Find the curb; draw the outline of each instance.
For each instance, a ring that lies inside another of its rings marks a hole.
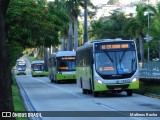
[[[154,98],[160,99],[160,95],[149,93],[147,93],[143,95]]]
[[[37,112],[37,111],[30,100],[26,92],[19,81],[16,79],[17,84],[19,88],[22,100],[23,100],[25,106],[25,110],[28,111],[32,111]],[[27,119],[32,120],[44,120],[40,117],[36,118],[37,117],[31,117]],[[16,76],[14,77],[16,78]]]

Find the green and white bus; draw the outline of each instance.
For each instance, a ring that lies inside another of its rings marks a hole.
[[[44,61],[40,60],[36,60],[35,62],[34,60],[31,64],[31,71],[32,77],[39,76],[46,76],[49,74],[47,73],[49,72],[45,71],[44,66]]]
[[[49,59],[49,77],[51,81],[52,82],[56,82],[58,83],[60,81],[66,81],[71,80],[76,81],[76,54],[74,51],[61,51],[57,52],[53,54],[52,55]]]
[[[132,96],[132,90],[134,89],[138,89],[139,87],[139,79],[138,60],[136,46],[135,42],[132,40],[110,39],[107,39],[103,40],[96,40],[89,42],[86,43],[82,46],[77,49],[76,54],[76,72],[77,84],[82,88],[83,92],[83,94],[91,93],[92,92],[95,98],[96,97],[98,96],[100,92],[106,92],[119,93],[123,91],[126,91],[128,96]]]

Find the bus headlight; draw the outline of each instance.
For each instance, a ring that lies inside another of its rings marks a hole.
[[[63,74],[61,72],[57,71],[58,74]]]
[[[137,79],[138,78],[133,78],[132,82],[135,82]]]
[[[99,78],[95,78],[98,83],[101,84],[103,83],[101,79]]]

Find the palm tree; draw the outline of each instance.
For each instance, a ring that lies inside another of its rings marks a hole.
[[[159,49],[158,47],[159,51],[159,59],[160,57],[160,33],[159,35],[160,31],[160,3],[158,3],[156,7],[154,6],[149,5],[149,7],[148,5],[150,12],[151,10],[152,15],[151,24],[150,30],[150,34],[153,38],[155,41],[159,41]]]
[[[102,34],[104,29],[103,30],[104,21],[103,23],[102,19],[100,19],[98,20],[92,21],[90,26],[89,33],[90,39],[101,39],[102,38]]]
[[[69,43],[70,41],[69,45],[70,43],[69,47],[70,46],[69,48],[73,48],[71,47],[72,45],[71,46],[72,41],[71,43],[72,39],[72,27],[71,23],[74,22],[74,50],[76,50],[78,46],[78,17],[80,14],[80,7],[84,8],[84,0],[67,0],[67,6],[70,17],[70,21],[69,32],[69,37],[70,35],[69,39],[70,37]],[[95,9],[93,5],[90,0],[87,0],[88,4],[89,7]],[[72,21],[73,20],[75,21]]]
[[[136,7],[136,11],[137,13],[135,17],[130,19],[128,23],[126,25],[124,31],[124,33],[128,33],[127,32],[134,38],[139,40],[140,57],[141,62],[145,61],[144,60],[144,52],[143,45],[144,39],[143,39],[146,33],[144,32],[146,32],[147,24],[147,18],[144,14],[144,12],[145,12],[147,8],[142,4],[138,4]]]

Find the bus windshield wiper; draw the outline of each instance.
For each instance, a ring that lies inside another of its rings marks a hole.
[[[126,52],[126,50],[124,50],[122,55],[119,61],[119,63],[121,63],[124,56]]]
[[[110,56],[107,51],[104,50],[104,52],[108,57],[113,64],[113,60]]]

